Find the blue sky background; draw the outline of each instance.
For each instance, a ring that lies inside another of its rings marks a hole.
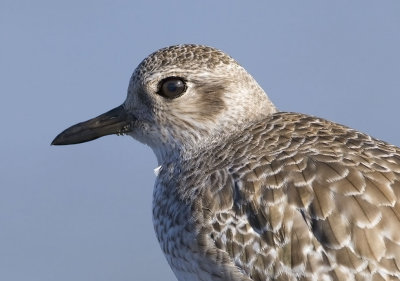
[[[399,113],[400,91],[400,1],[258,1],[158,1],[16,1],[0,0],[0,118],[1,122],[0,171],[0,280],[15,281],[80,281],[175,280],[160,250],[154,234],[151,218],[151,205],[156,159],[148,148],[127,137],[110,136],[86,144],[62,147],[51,147],[50,142],[60,131],[77,122],[91,118],[123,102],[131,73],[141,60],[156,49],[178,43],[202,43],[222,49],[238,60],[258,81],[281,110],[302,112],[320,116],[353,127],[400,146]]]

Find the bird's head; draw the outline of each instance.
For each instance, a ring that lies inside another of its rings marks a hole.
[[[160,163],[171,154],[189,151],[194,148],[198,149],[206,144],[220,140],[247,122],[259,119],[276,111],[275,107],[269,100],[264,92],[253,78],[233,58],[218,50],[210,47],[198,45],[176,45],[159,50],[149,56],[141,62],[132,75],[129,85],[127,97],[123,104],[97,117],[75,125],[65,130],[54,139],[52,144],[57,145],[75,144],[92,140],[110,134],[127,134],[148,145],[153,149]]]

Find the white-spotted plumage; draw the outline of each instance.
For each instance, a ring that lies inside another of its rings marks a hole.
[[[297,113],[279,112],[253,78],[229,56],[214,48],[196,45],[178,45],[159,50],[144,60],[134,72],[130,82],[127,99],[117,111],[112,111],[113,117],[120,125],[118,133],[128,134],[151,147],[155,153],[159,163],[153,201],[153,215],[154,227],[161,247],[178,280],[238,280],[400,280],[400,149],[352,129],[320,118]],[[82,136],[82,128],[89,126],[87,121],[63,133],[52,143],[67,144],[90,140],[112,132],[104,125],[101,133]]]

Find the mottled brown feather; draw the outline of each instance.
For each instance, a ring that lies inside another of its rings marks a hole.
[[[209,180],[204,186],[195,178],[181,179],[178,174],[176,183],[179,187],[180,197],[188,199],[186,188],[192,187],[194,182],[199,182],[198,199],[209,209],[203,214],[195,207],[194,212],[204,219],[193,224],[199,230],[198,235],[205,235],[202,239],[223,253],[251,280],[393,280],[400,277],[400,210],[398,200],[400,193],[400,177],[399,170],[400,149],[340,125],[321,119],[294,113],[277,113],[245,129],[251,137],[233,137],[224,144],[229,150],[218,147],[190,159],[190,164],[197,163],[193,169],[210,171]],[[206,228],[210,231],[200,231]]]

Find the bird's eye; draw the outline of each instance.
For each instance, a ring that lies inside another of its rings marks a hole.
[[[169,77],[164,79],[160,82],[158,94],[162,96],[167,98],[172,99],[176,98],[180,96],[186,91],[187,87],[185,82],[182,78],[176,77]]]

